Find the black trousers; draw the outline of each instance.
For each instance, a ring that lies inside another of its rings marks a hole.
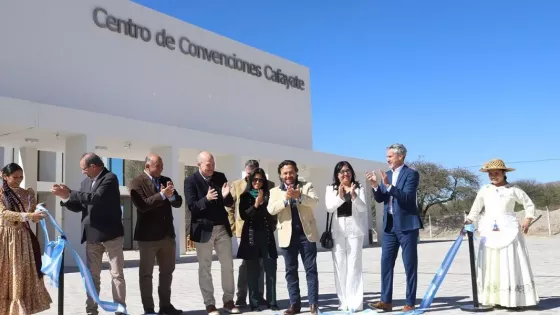
[[[259,256],[262,258],[262,262],[265,274],[266,298],[269,305],[277,305],[276,288],[277,258],[270,258],[268,247],[268,236],[266,231],[255,231],[255,237],[257,248],[259,252]],[[260,267],[260,259],[246,260],[247,266],[247,272],[249,295],[249,303],[251,307],[258,307],[260,302],[263,298],[263,294],[259,289]]]

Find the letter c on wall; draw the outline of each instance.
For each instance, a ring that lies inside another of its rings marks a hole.
[[[101,8],[96,8],[93,12],[93,18],[94,22],[97,26],[101,28],[105,28],[107,27],[106,23],[101,23],[99,19],[98,20],[98,16],[100,12],[104,14],[107,18],[108,13],[105,9]],[[104,22],[106,19],[105,17]]]

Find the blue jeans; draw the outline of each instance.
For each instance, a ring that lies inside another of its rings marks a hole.
[[[310,242],[304,234],[294,229],[289,247],[283,249],[282,251],[285,262],[286,270],[286,278],[290,301],[290,305],[301,306],[301,298],[299,285],[298,268],[298,254],[301,255],[303,264],[305,269],[308,288],[308,300],[309,304],[318,304],[318,294],[319,286],[316,260],[317,254],[317,250],[316,243]]]

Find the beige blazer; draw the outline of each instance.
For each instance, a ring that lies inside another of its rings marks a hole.
[[[267,209],[271,215],[277,215],[278,221],[277,229],[278,235],[279,247],[285,248],[290,245],[292,230],[292,215],[290,206],[284,204],[286,197],[286,191],[282,191],[278,186],[270,190],[270,197]],[[319,199],[313,187],[312,183],[300,181],[298,185],[301,193],[301,204],[298,204],[299,215],[305,235],[310,242],[318,242],[319,236],[315,218],[313,212],[319,203]]]
[[[232,182],[230,192],[234,200],[234,209],[228,207],[228,214],[229,220],[232,230],[234,234],[237,238],[241,238],[242,230],[244,221],[241,218],[239,211],[239,199],[240,195],[244,192],[247,186],[247,182],[246,179],[240,179]],[[271,190],[276,184],[268,179],[268,186]]]

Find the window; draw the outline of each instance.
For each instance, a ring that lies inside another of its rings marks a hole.
[[[107,168],[117,176],[119,183],[119,185],[124,186],[125,184],[123,179],[124,175],[123,168],[124,170],[124,163],[123,159],[119,158],[108,158],[107,165],[108,163]]]

